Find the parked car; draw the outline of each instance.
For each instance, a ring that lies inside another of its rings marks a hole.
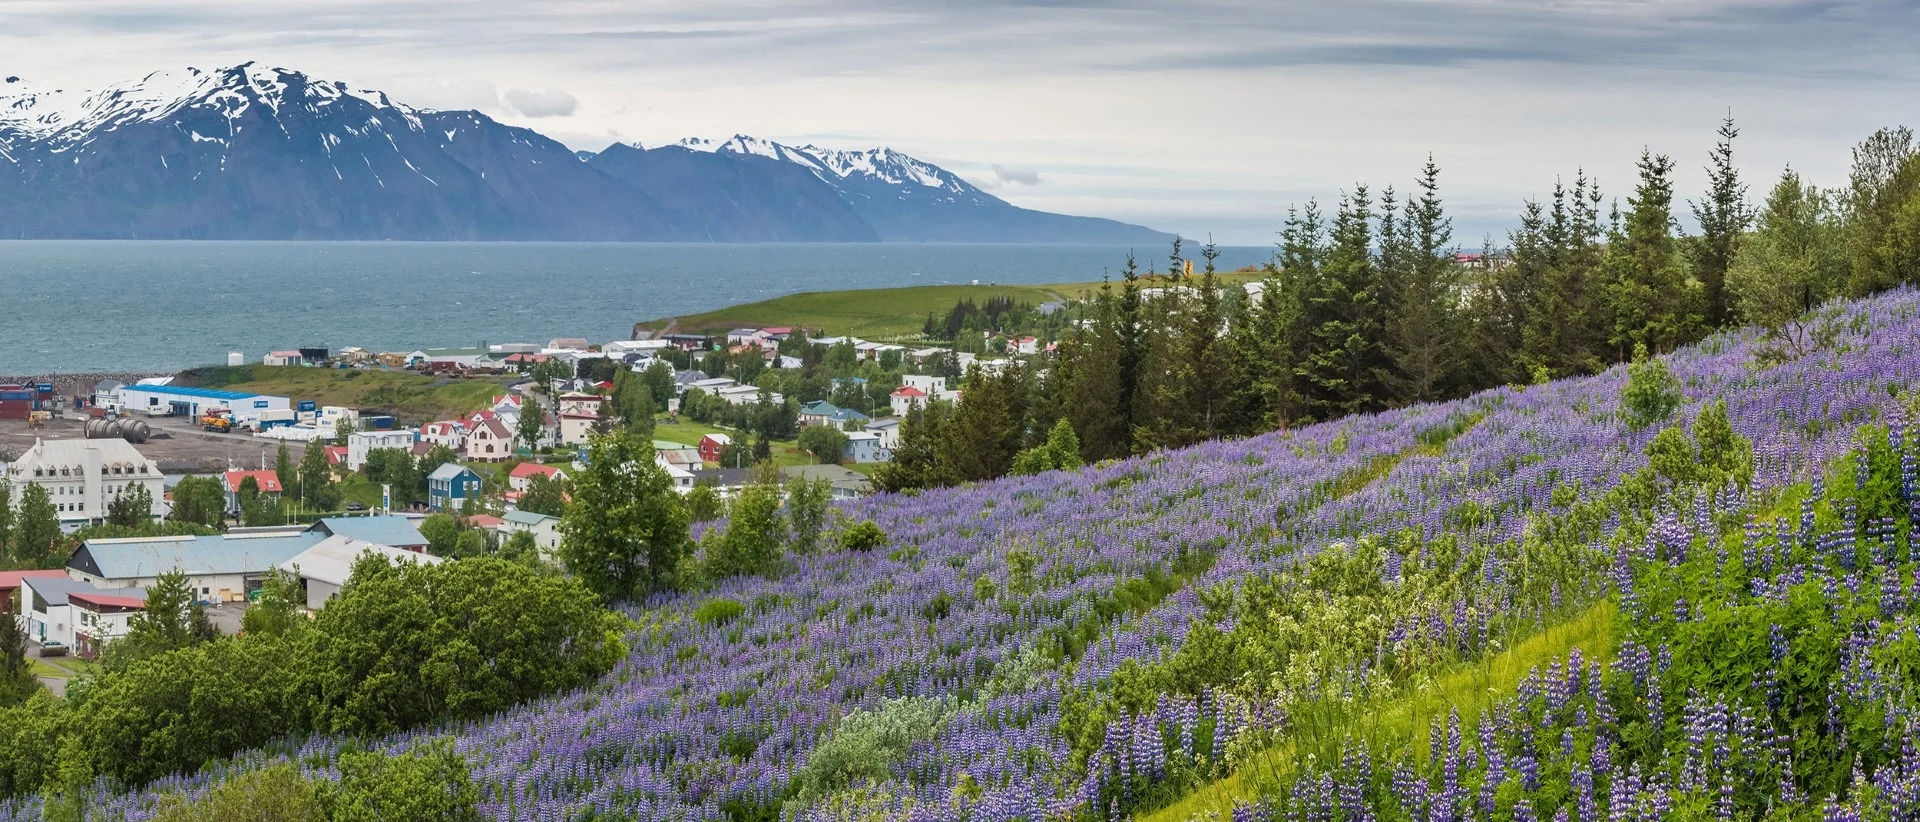
[[[42,643],[39,654],[42,657],[49,657],[66,656],[68,652],[67,648],[64,644],[57,641],[51,641]]]
[[[346,505],[346,510],[350,512],[358,512],[365,511],[367,506],[365,504],[355,501],[357,502],[351,502]]]

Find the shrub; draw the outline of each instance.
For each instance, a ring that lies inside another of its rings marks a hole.
[[[692,614],[695,620],[708,625],[721,625],[736,619],[744,613],[745,607],[740,603],[729,599],[717,598],[706,601]]]
[[[1637,430],[1665,420],[1677,410],[1682,400],[1678,381],[1660,358],[1649,356],[1644,345],[1636,346],[1633,364],[1629,368],[1629,379],[1621,394],[1621,413],[1628,425]]]
[[[889,777],[893,764],[903,757],[913,744],[933,739],[953,717],[956,708],[950,698],[936,699],[908,697],[888,701],[877,711],[855,711],[844,716],[829,737],[818,744],[794,777],[796,802],[808,803],[863,782],[881,781]]]
[[[869,520],[857,523],[843,531],[839,538],[839,544],[844,549],[856,551],[870,551],[886,543],[888,536],[876,523]]]

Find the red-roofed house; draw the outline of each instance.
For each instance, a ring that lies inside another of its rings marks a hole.
[[[132,615],[144,610],[145,604],[144,592],[137,589],[122,589],[109,591],[76,591],[68,594],[74,629],[75,653],[82,658],[92,660],[110,642],[126,635],[129,630],[129,621]]]
[[[1039,341],[1037,337],[1025,336],[1011,342],[1010,346],[1017,355],[1032,355],[1039,352]]]
[[[468,425],[465,420],[445,420],[427,423],[420,429],[420,440],[432,444],[444,445],[457,451],[464,449]]]
[[[323,450],[327,457],[330,466],[337,467],[343,467],[345,466],[349,450],[346,446],[325,446]]]
[[[466,453],[468,461],[494,462],[504,461],[512,456],[515,451],[513,434],[498,418],[490,415],[486,419],[475,424],[468,433],[466,445]]]
[[[891,401],[892,411],[895,416],[905,416],[913,407],[926,405],[928,393],[914,386],[904,386],[891,393]]]
[[[224,474],[228,512],[237,513],[241,511],[240,488],[247,478],[253,478],[261,494],[276,498],[280,496],[284,490],[275,471],[271,470],[254,470],[250,471],[229,471]]]
[[[464,518],[468,528],[492,530],[496,529],[506,521],[502,518],[497,516],[479,514]]]
[[[519,464],[509,473],[508,488],[503,494],[509,504],[517,504],[522,495],[530,489],[532,479],[537,476],[544,476],[551,480],[565,479],[566,474],[559,469],[551,466],[528,462]]]
[[[560,442],[569,445],[583,444],[588,441],[593,425],[601,419],[602,415],[608,413],[605,407],[608,397],[576,392],[559,395],[558,406],[560,414]]]
[[[13,597],[20,588],[23,579],[34,578],[65,578],[68,574],[63,570],[28,570],[26,571],[8,571],[0,572],[0,616],[13,617],[17,615],[17,610],[13,604]]]

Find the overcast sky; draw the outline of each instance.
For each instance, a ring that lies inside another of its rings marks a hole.
[[[258,61],[382,90],[420,107],[473,108],[582,148],[738,134],[851,149],[885,144],[945,166],[1021,206],[1126,220],[1236,244],[1268,244],[1291,202],[1333,199],[1357,181],[1406,186],[1429,152],[1435,155],[1463,246],[1509,228],[1519,204],[1584,166],[1623,200],[1642,146],[1677,157],[1683,197],[1697,191],[1718,120],[1730,109],[1744,131],[1735,148],[1759,195],[1787,162],[1827,186],[1844,181],[1850,147],[1877,127],[1920,119],[1920,0],[1258,0],[1087,2],[1080,0],[765,0],[594,0],[170,1],[0,0],[0,70],[49,86],[82,87],[135,78],[157,69]]]

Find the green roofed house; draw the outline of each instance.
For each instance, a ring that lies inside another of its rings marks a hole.
[[[864,424],[871,418],[867,415],[850,409],[840,408],[827,401],[815,401],[804,405],[799,412],[798,421],[801,426],[816,425],[830,425],[836,428],[843,428],[848,423]]]
[[[704,466],[699,446],[662,440],[653,440],[653,446],[656,452],[656,461],[664,466],[680,468],[689,471],[697,470]]]

